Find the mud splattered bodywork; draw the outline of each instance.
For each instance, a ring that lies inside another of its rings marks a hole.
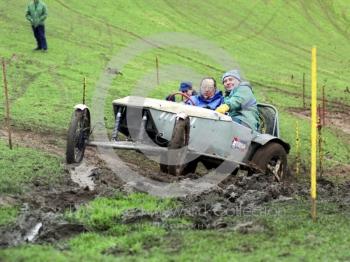
[[[257,167],[267,172],[268,164],[276,166],[283,165],[283,170],[278,170],[273,172],[286,172],[286,157],[290,146],[279,138],[278,116],[277,111],[273,106],[260,104],[259,108],[262,118],[262,129],[258,132],[232,121],[229,116],[207,109],[184,104],[156,99],[133,96],[123,98],[112,101],[115,117],[114,129],[112,133],[112,141],[101,142],[91,141],[86,141],[88,145],[126,149],[140,150],[145,153],[150,152],[166,156],[165,162],[161,163],[161,171],[169,172],[171,166],[177,166],[189,162],[196,162],[201,161],[206,167],[215,168],[224,162],[229,162],[233,164],[232,172],[239,167]],[[272,156],[259,161],[253,156],[265,147],[270,148],[269,144],[277,144],[266,152]],[[175,149],[183,149],[179,154],[187,157],[175,157],[168,152]],[[169,163],[170,158],[175,159],[180,163]],[[121,139],[120,132],[127,139]],[[195,167],[186,171],[194,172]],[[188,124],[178,123],[184,120]],[[75,139],[81,142],[83,139]]]

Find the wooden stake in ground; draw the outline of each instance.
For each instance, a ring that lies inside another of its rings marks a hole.
[[[3,77],[4,88],[5,98],[6,112],[5,116],[5,120],[8,132],[9,146],[12,151],[12,139],[10,121],[10,108],[9,104],[8,91],[6,73],[6,64],[4,58],[2,58]]]
[[[323,174],[323,148],[322,141],[323,143],[322,130],[323,125],[322,120],[323,122],[322,117],[323,117],[322,114],[320,104],[318,107],[318,121],[317,125],[318,131],[318,148],[319,166],[319,174],[321,178]]]
[[[303,109],[307,108],[306,107],[305,98],[305,73],[303,73],[303,77],[302,90],[303,88],[302,95],[303,105]]]
[[[86,77],[84,77],[83,82],[83,104],[85,104],[85,100],[86,88]]]
[[[325,91],[325,85],[323,85],[322,88],[322,125],[325,126],[325,122],[326,106]]]
[[[157,79],[157,85],[159,85],[159,65],[158,58],[156,55],[156,65]]]
[[[312,56],[311,77],[311,81],[312,79],[311,86],[311,114],[311,199],[312,205],[311,210],[311,214],[313,221],[316,221],[316,186],[317,188],[316,180],[316,176],[317,154],[317,68],[316,51],[316,47],[312,47]]]
[[[300,145],[299,124],[297,120],[296,122],[296,139],[295,143],[296,153],[296,176],[300,176],[300,164],[301,158],[300,149]]]

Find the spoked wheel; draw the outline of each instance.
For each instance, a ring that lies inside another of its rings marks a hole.
[[[188,117],[184,119],[179,118],[176,121],[169,146],[167,154],[162,156],[161,159],[160,169],[162,172],[177,176],[181,176],[185,175],[189,173],[194,173],[196,169],[198,161],[197,160],[187,161],[189,156],[187,150],[189,140],[190,124],[190,120]]]
[[[81,162],[83,158],[86,146],[90,133],[90,118],[89,114],[87,110],[77,110],[73,113],[72,118],[68,132],[67,141],[66,156],[66,160],[68,164]]]
[[[288,176],[287,161],[287,154],[283,146],[277,143],[272,142],[258,149],[254,155],[252,161],[253,165],[254,165],[263,172],[267,174],[272,176],[274,180],[279,182],[286,180]]]

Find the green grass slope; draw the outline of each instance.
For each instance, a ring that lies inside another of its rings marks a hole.
[[[200,76],[213,76],[219,80],[223,72],[228,69],[224,61],[216,61],[217,49],[205,47],[204,41],[209,41],[212,46],[224,50],[239,66],[247,79],[252,82],[259,101],[273,103],[282,113],[282,135],[290,144],[294,143],[294,126],[297,119],[289,117],[288,107],[301,106],[302,74],[306,74],[306,93],[310,95],[310,50],[315,44],[318,48],[318,86],[325,85],[327,98],[337,104],[350,104],[350,94],[345,92],[350,76],[348,59],[350,34],[348,30],[350,22],[349,7],[346,0],[328,1],[267,1],[222,0],[218,1],[169,1],[116,1],[96,0],[84,1],[46,0],[50,13],[46,24],[49,53],[33,52],[35,45],[30,26],[24,17],[27,1],[0,1],[0,55],[8,60],[8,76],[13,120],[16,126],[37,129],[53,130],[64,134],[69,121],[73,105],[82,101],[82,79],[87,76],[88,94],[88,104],[90,104],[100,76],[107,71],[108,62],[114,57],[135,47],[144,46],[144,50],[131,49],[135,55],[116,62],[116,66],[123,72],[113,80],[105,104],[108,126],[112,126],[111,100],[134,93],[162,98],[172,90],[177,89],[178,82],[184,79],[191,79],[198,85]],[[348,137],[338,137],[329,131],[325,140],[331,141],[328,149],[336,161],[346,162],[350,155],[348,147],[340,146],[347,142]],[[174,44],[163,46],[150,37],[166,33],[183,33],[201,40],[196,43],[189,43],[182,39],[168,40]],[[303,132],[304,156],[308,156],[309,135],[308,122],[300,119]],[[161,71],[170,73],[160,75],[161,85],[155,86],[155,60],[158,56]],[[139,81],[153,73],[154,77],[148,84],[150,89],[137,89]],[[0,93],[0,115],[4,115],[3,91]],[[183,68],[175,76],[171,74],[172,66]]]

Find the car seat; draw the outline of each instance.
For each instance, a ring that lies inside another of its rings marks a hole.
[[[267,104],[258,103],[257,105],[259,113],[259,129],[260,133],[273,135],[274,136],[279,137],[279,136],[278,113],[276,108],[274,106]]]

